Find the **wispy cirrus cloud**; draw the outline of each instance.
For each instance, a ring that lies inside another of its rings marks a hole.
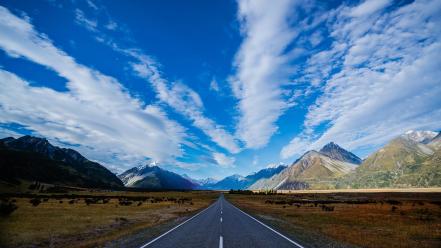
[[[388,1],[367,1],[353,7],[342,5],[326,14],[327,29],[333,41],[329,48],[313,54],[307,63],[306,77],[314,80],[315,85],[324,85],[320,88],[322,94],[309,109],[304,124],[304,131],[281,150],[282,157],[287,158],[313,148],[317,148],[330,141],[334,141],[351,149],[373,147],[380,145],[409,129],[428,129],[435,130],[441,128],[441,71],[441,20],[439,16],[441,5],[438,1],[422,1],[413,2],[403,6],[394,6]],[[320,128],[326,124],[325,130]],[[390,9],[386,13],[385,8]]]
[[[289,64],[294,54],[288,47],[296,36],[297,32],[292,23],[296,18],[296,2],[288,0],[276,1],[252,1],[245,0],[237,2],[239,6],[238,15],[244,39],[234,61],[236,72],[230,80],[234,94],[239,101],[238,106],[240,113],[239,122],[237,126],[237,136],[244,141],[247,148],[260,148],[265,146],[278,128],[275,122],[289,106],[288,101],[284,97],[282,86],[288,82],[291,68]]]
[[[107,154],[107,163],[129,163],[119,165],[119,169],[133,166],[133,162],[147,157],[159,161],[170,161],[182,155],[181,144],[185,138],[184,128],[170,119],[157,105],[146,105],[138,99],[132,97],[116,79],[77,63],[73,58],[55,46],[51,40],[43,34],[38,32],[30,22],[13,14],[4,7],[0,7],[0,48],[14,58],[21,57],[54,71],[61,77],[66,79],[67,92],[60,92],[44,87],[34,87],[15,74],[2,69],[0,73],[0,82],[2,90],[0,92],[0,123],[17,123],[39,134],[52,139],[58,139],[64,142],[79,145],[95,159],[101,154]]]
[[[218,124],[213,120],[204,116],[204,105],[198,93],[182,82],[171,82],[164,77],[160,70],[161,65],[155,60],[137,48],[124,48],[113,39],[108,38],[99,28],[95,29],[89,29],[86,25],[82,25],[87,29],[97,35],[96,40],[108,46],[117,52],[129,57],[131,60],[128,62],[135,75],[148,81],[156,93],[158,98],[161,102],[166,104],[179,114],[191,121],[194,126],[202,131],[217,145],[225,149],[230,153],[236,154],[242,150],[238,140],[222,126]],[[213,158],[216,156],[212,153]],[[220,161],[215,159],[212,161]],[[119,24],[113,23],[117,26]],[[101,9],[98,5],[97,8]]]
[[[82,10],[78,9],[76,9],[75,12],[75,19],[76,23],[82,26],[83,26],[90,31],[94,31],[95,32],[97,31],[98,23],[96,20],[93,20],[86,17],[84,12]]]
[[[213,154],[213,158],[217,163],[219,165],[222,167],[226,168],[230,168],[235,167],[234,162],[235,164],[235,159],[234,157],[226,156],[226,155],[222,153],[214,152]]]
[[[204,116],[203,112],[204,108],[201,98],[196,92],[184,84],[179,82],[170,82],[162,77],[158,68],[158,64],[148,56],[134,52],[133,56],[137,58],[139,62],[132,63],[132,67],[138,76],[148,80],[152,85],[156,92],[159,99],[163,102],[167,104],[180,114],[191,120],[194,126],[202,130],[211,140],[231,153],[238,153],[241,149],[235,137],[228,132],[214,121]]]

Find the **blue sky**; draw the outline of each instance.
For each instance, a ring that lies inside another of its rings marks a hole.
[[[281,162],[289,164],[306,151],[333,141],[363,157],[406,130],[440,130],[441,123],[441,1],[312,1],[308,0],[248,1],[82,1],[1,1],[0,16],[0,131],[1,137],[28,134],[46,137],[54,144],[73,147],[91,159],[98,161],[116,172],[153,161],[168,169],[198,178],[209,177],[219,178],[236,173],[244,175]]]

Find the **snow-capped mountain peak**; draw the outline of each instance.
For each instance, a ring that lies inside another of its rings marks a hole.
[[[438,132],[428,131],[420,131],[410,130],[408,131],[402,135],[402,137],[408,140],[415,141],[413,142],[421,143],[425,144],[429,142],[438,135]]]
[[[286,166],[286,164],[284,163],[280,162],[278,163],[271,163],[266,166],[266,168],[276,168],[280,166]]]
[[[149,163],[138,165],[140,166],[136,167],[139,171],[141,171],[147,168],[152,167],[159,166],[159,163],[155,161],[150,161]]]

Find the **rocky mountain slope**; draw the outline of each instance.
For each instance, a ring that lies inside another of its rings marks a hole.
[[[261,179],[269,178],[274,175],[277,174],[287,167],[283,165],[278,166],[273,168],[265,168],[257,172],[244,177],[240,175],[233,175],[225,178],[214,184],[208,184],[203,188],[209,189],[228,190],[233,189],[237,190],[238,189],[245,189],[257,181]]]
[[[170,189],[189,190],[198,188],[199,185],[186,178],[182,176],[167,170],[161,168],[155,164],[149,164],[142,166],[133,168],[126,171],[118,176],[123,182],[126,187],[142,188],[147,189]]]
[[[357,169],[353,174],[347,176],[343,182],[341,187],[362,188],[401,187],[418,187],[441,186],[441,163],[440,158],[441,152],[439,144],[440,138],[438,133],[426,131],[410,131],[394,139],[383,147],[369,156]]]
[[[352,153],[342,148],[333,142],[330,142],[322,148],[319,152],[322,154],[326,155],[331,158],[337,160],[350,163],[353,164],[360,164],[363,162],[362,161],[359,157]]]
[[[279,173],[267,179],[263,179],[258,181],[249,187],[251,189],[296,189],[319,188],[327,188],[331,187],[335,180],[349,173],[356,168],[356,164],[348,162],[346,161],[353,161],[358,163],[361,159],[333,143],[329,143],[322,148],[320,152],[312,150],[307,152],[297,160],[290,166]]]
[[[11,137],[0,140],[0,179],[6,181],[16,181],[20,179],[31,181],[38,181],[48,183],[73,186],[86,187],[98,187],[102,188],[123,187],[122,182],[111,172],[103,166],[98,163],[88,160],[75,150],[57,147],[52,145],[46,139],[30,136],[24,136],[17,139]]]

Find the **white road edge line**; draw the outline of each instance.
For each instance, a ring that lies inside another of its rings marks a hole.
[[[219,243],[219,248],[223,248],[223,238],[224,237],[220,236]]]
[[[193,216],[185,221],[174,227],[168,231],[159,236],[147,243],[141,246],[140,248],[144,248],[158,240],[169,233],[173,231],[179,227],[183,225],[191,220],[204,212],[213,206],[217,203],[217,201],[215,202],[203,210]]]
[[[265,224],[248,214],[232,204],[231,204],[232,206],[241,212],[257,222],[270,230],[282,237],[288,241],[295,245],[299,248],[304,248],[303,246],[296,242],[290,239],[284,235],[280,233],[272,228]]]

